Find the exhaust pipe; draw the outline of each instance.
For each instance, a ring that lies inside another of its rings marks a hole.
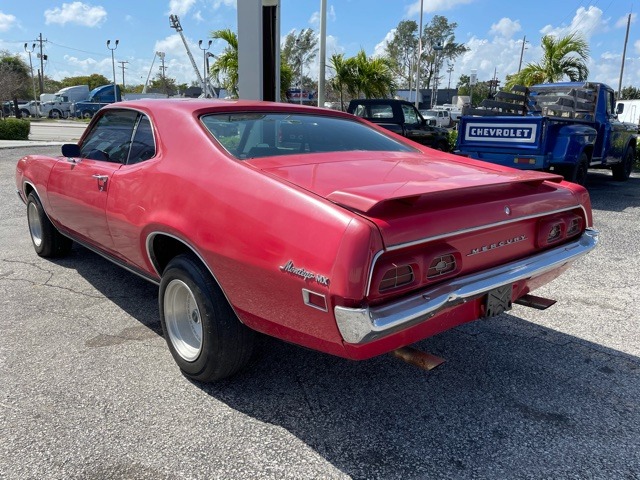
[[[393,356],[406,362],[407,363],[427,371],[432,370],[446,361],[443,358],[421,351],[412,347],[406,346],[407,347],[402,347],[391,352]]]
[[[557,300],[547,299],[542,297],[538,297],[533,295],[527,294],[514,302],[514,303],[525,306],[540,310],[544,310],[555,304]]]

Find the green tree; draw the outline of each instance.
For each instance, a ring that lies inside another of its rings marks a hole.
[[[461,75],[457,85],[458,95],[463,96],[470,96],[472,93],[471,105],[478,105],[483,100],[489,97],[489,81],[479,81],[471,89],[470,84],[470,77],[467,75]]]
[[[341,106],[341,110],[345,111],[344,104],[344,94],[349,92],[350,85],[354,84],[354,73],[352,69],[352,62],[349,62],[345,59],[344,54],[333,54],[330,59],[329,63],[335,74],[329,79],[329,83],[332,89],[339,93],[340,102]]]
[[[390,62],[397,84],[402,88],[411,89],[414,76],[415,62],[417,56],[418,42],[418,26],[416,22],[412,20],[403,20],[397,25],[392,39],[387,44],[385,48],[385,56]]]
[[[222,53],[216,56],[214,61],[210,68],[210,72],[216,79],[219,85],[226,89],[231,97],[238,97],[238,41],[236,33],[229,29],[220,30],[212,31],[210,36],[215,40],[219,39],[225,41],[226,45]]]
[[[2,68],[2,73],[0,76],[0,90],[2,93],[1,101],[9,98],[20,98],[25,99],[33,97],[29,67],[18,55],[12,55],[7,51],[0,51],[0,65]]]
[[[627,87],[623,87],[620,93],[620,96],[619,100],[625,100],[640,99],[640,89],[632,86],[625,86]]]
[[[589,71],[587,65],[589,57],[589,45],[579,34],[575,33],[559,38],[549,35],[543,36],[541,44],[544,53],[540,62],[527,64],[520,72],[509,77],[505,86],[509,88],[516,84],[528,86],[540,83],[552,83],[561,81],[568,77],[570,81],[585,81],[588,77]]]
[[[430,85],[437,73],[439,81],[443,67],[445,60],[452,61],[469,50],[464,44],[455,42],[455,31],[457,27],[457,22],[450,23],[446,17],[435,14],[430,23],[424,27],[422,39],[422,53],[420,62],[421,68],[421,85]]]
[[[100,74],[93,74],[86,76],[77,76],[67,77],[63,78],[60,82],[60,88],[78,85],[87,85],[91,91],[95,88],[112,83],[112,80],[107,79],[106,77]]]
[[[355,92],[358,97],[362,95],[366,98],[387,97],[392,96],[395,88],[395,84],[390,63],[387,59],[380,57],[367,57],[364,50],[360,50],[356,56],[347,61],[352,62],[353,80],[351,87],[351,92]]]

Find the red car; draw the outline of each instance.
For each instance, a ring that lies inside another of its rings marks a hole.
[[[542,305],[528,293],[558,276],[572,261],[590,251],[597,243],[587,190],[551,174],[510,169],[429,149],[345,113],[295,105],[242,101],[183,100],[151,100],[117,103],[100,110],[77,145],[63,145],[61,157],[31,155],[18,160],[16,182],[19,195],[26,204],[29,230],[37,254],[45,258],[66,254],[74,241],[158,285],[160,317],[168,345],[183,374],[201,381],[213,381],[233,374],[249,361],[255,331],[344,358],[365,359],[394,350],[469,321],[500,314],[516,303]]]

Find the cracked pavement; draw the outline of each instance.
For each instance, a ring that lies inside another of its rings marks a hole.
[[[251,367],[236,377],[214,385],[194,384],[180,375],[162,338],[157,311],[157,288],[77,245],[68,258],[52,261],[38,258],[28,236],[25,208],[14,192],[14,166],[19,157],[30,152],[57,154],[55,147],[0,149],[0,479],[208,479],[212,478],[327,479],[414,479],[611,478],[640,479],[640,324],[638,303],[640,260],[640,174],[623,183],[613,182],[607,172],[592,172],[589,179],[596,226],[601,232],[601,245],[557,280],[534,293],[559,300],[545,312],[519,306],[495,319],[468,324],[417,344],[418,348],[445,358],[447,363],[428,373],[386,356],[363,362],[351,362],[261,337]]]

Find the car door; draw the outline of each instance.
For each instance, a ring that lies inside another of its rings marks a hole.
[[[130,148],[133,129],[137,115],[135,111],[121,110],[109,110],[99,117],[80,145],[80,156],[76,158],[69,158],[56,163],[51,173],[48,188],[48,197],[52,216],[80,240],[84,240],[104,249],[110,250],[114,247],[106,217],[106,206],[113,174],[122,167]]]
[[[433,145],[434,141],[434,133],[432,128],[426,125],[421,116],[413,105],[408,105],[402,104],[402,111],[404,118],[407,138],[421,144],[429,146]]]

